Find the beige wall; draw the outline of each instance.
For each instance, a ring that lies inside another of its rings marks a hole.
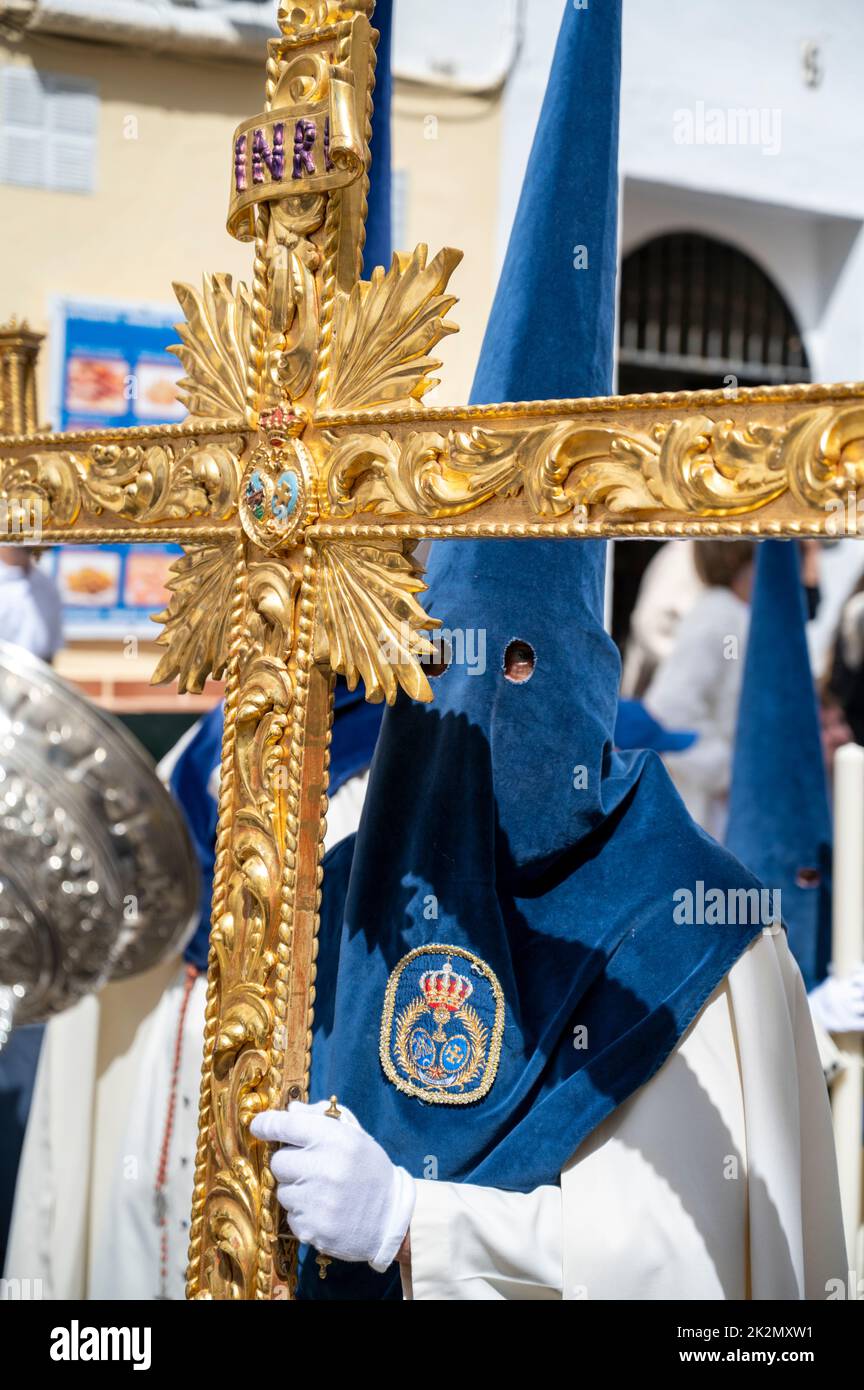
[[[51,298],[63,296],[171,305],[171,280],[199,281],[203,271],[228,271],[239,279],[251,273],[251,248],[230,238],[225,229],[233,128],[263,106],[263,65],[198,62],[139,53],[130,48],[52,40],[27,40],[12,48],[0,44],[0,64],[19,63],[90,80],[98,85],[100,104],[96,191],[89,196],[0,185],[0,217],[4,235],[0,272],[0,322],[13,314],[26,318],[34,329],[49,333]],[[499,99],[469,98],[397,82],[393,108],[393,168],[408,170],[404,251],[425,240],[432,256],[445,244],[466,252],[451,285],[461,301],[451,315],[462,330],[441,343],[442,385],[427,398],[446,405],[466,400],[497,275],[494,262],[498,188]],[[60,671],[109,708],[188,708],[192,702],[173,691],[148,695],[145,684],[159,654],[153,644],[142,644],[137,665],[107,645],[84,643],[67,648],[57,661]],[[50,342],[40,361],[39,395],[42,418],[46,420],[50,398]]]
[[[171,280],[198,281],[204,269],[247,275],[251,249],[231,239],[225,229],[232,132],[237,123],[263,106],[263,66],[185,61],[140,53],[131,48],[82,44],[53,39],[0,48],[1,63],[22,63],[91,80],[99,85],[100,109],[96,193],[88,195],[0,186],[4,251],[0,265],[0,320],[14,313],[28,318],[32,327],[47,331],[51,296],[64,295],[172,304]],[[40,399],[43,415],[48,405],[48,353],[43,353],[40,376]],[[137,139],[127,139],[128,117],[137,118]]]
[[[232,240],[225,230],[232,132],[237,123],[263,105],[263,66],[186,60],[140,53],[131,48],[50,39],[0,47],[0,62],[26,64],[91,80],[99,86],[100,108],[96,193],[81,195],[0,185],[4,250],[0,268],[0,321],[13,314],[25,316],[36,330],[48,331],[51,297],[60,295],[172,304],[171,280],[198,281],[204,270],[225,270],[242,279],[250,273],[251,249]],[[397,82],[393,113],[394,166],[409,171],[405,251],[424,240],[433,254],[443,245],[459,246],[466,254],[452,284],[461,301],[452,315],[462,330],[443,343],[444,383],[430,400],[457,404],[468,392],[493,291],[500,105],[498,99],[464,97]],[[46,351],[40,369],[40,399],[43,415],[49,403],[49,365]],[[137,138],[126,138],[131,125],[137,124]]]
[[[408,170],[407,245],[399,250],[412,250],[416,242],[427,242],[432,255],[445,244],[462,249],[466,255],[451,280],[451,289],[461,299],[450,315],[460,326],[460,332],[447,338],[436,351],[442,359],[441,386],[426,398],[430,403],[457,404],[466,401],[497,279],[496,248],[501,107],[499,97],[467,97],[397,82],[393,110],[393,167]]]

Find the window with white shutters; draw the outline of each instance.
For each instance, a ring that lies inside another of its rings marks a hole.
[[[99,105],[98,91],[95,84],[61,74],[48,73],[22,66],[8,66],[0,70],[0,182],[11,185],[81,193],[93,193],[95,182]]]

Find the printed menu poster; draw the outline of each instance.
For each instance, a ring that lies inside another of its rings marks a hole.
[[[175,325],[181,317],[179,308],[62,299],[55,304],[51,337],[54,427],[65,431],[182,422],[187,412],[177,396],[177,383],[184,373],[181,363],[166,349],[178,340]],[[68,638],[156,637],[158,629],[148,618],[165,607],[169,596],[166,585],[170,563],[182,551],[175,544],[105,545],[95,546],[63,546],[51,550],[42,561],[57,580],[64,601],[64,626]]]

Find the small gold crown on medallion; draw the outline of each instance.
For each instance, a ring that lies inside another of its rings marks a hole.
[[[442,1011],[441,1021],[445,1020],[447,1013],[453,1013],[459,1009],[473,992],[473,983],[466,977],[453,971],[452,963],[448,959],[441,969],[428,971],[420,976],[419,987],[431,1011],[439,1018],[438,1010]]]

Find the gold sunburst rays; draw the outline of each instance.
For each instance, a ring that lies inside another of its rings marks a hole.
[[[163,627],[155,641],[166,648],[152,676],[153,684],[177,680],[179,692],[201,692],[209,675],[218,680],[224,674],[229,654],[232,610],[231,597],[236,579],[227,563],[223,546],[210,544],[188,544],[184,554],[172,563],[168,586],[171,595],[167,607],[152,619]]]
[[[362,677],[368,700],[394,702],[399,685],[416,700],[431,701],[432,690],[419,662],[421,657],[434,655],[434,646],[422,631],[439,627],[441,622],[428,616],[415,596],[426,588],[412,559],[414,547],[411,543],[386,542],[376,545],[322,546],[319,602],[324,636],[318,656],[326,659],[332,669],[344,675],[351,690]]]
[[[358,281],[336,308],[327,407],[332,410],[369,408],[402,404],[419,407],[423,395],[438,382],[431,374],[442,364],[428,353],[445,336],[458,330],[445,316],[457,299],[445,291],[452,273],[463,257],[461,251],[444,247],[427,265],[428,247],[421,243],[411,255],[395,254],[389,270],[376,266],[369,281]]]
[[[173,287],[186,321],[176,326],[181,342],[168,348],[181,361],[186,374],[178,383],[178,394],[193,419],[245,418],[247,365],[252,321],[251,295],[246,285],[240,282],[235,292],[231,276],[226,273],[204,274],[202,291],[177,281]]]

